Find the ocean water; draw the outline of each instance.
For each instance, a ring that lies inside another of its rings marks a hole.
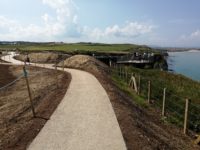
[[[174,71],[175,73],[182,74],[194,80],[200,81],[200,51],[194,50],[189,50],[191,51],[181,52],[169,52],[168,62],[169,68],[169,69]]]

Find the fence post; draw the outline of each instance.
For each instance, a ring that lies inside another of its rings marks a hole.
[[[164,88],[163,93],[163,99],[162,112],[162,116],[165,116],[165,110],[166,96],[166,88]]]
[[[33,113],[33,117],[36,117],[35,110],[34,109],[32,97],[29,84],[27,73],[25,66],[23,67],[24,75],[24,76],[26,80],[27,88],[28,92],[31,105],[32,113]]]
[[[128,78],[127,67],[125,72],[126,78],[126,83],[128,83]]]
[[[119,72],[121,80],[122,78],[122,66],[120,64],[120,71]]]
[[[109,58],[109,66],[112,67],[112,62]]]
[[[131,73],[131,76],[129,81],[129,85],[132,89],[133,86],[132,85],[132,79],[133,73]]]
[[[150,105],[151,93],[151,81],[148,81],[148,102]]]
[[[121,69],[120,65],[118,66],[119,68],[118,67],[119,71],[118,74],[119,72],[119,78],[121,73],[121,71],[120,73]]]
[[[117,75],[120,76],[120,69],[118,63],[117,66]]]
[[[141,76],[139,74],[138,85],[138,95],[140,95],[141,82]]]
[[[185,107],[185,111],[184,124],[184,134],[187,134],[188,118],[189,106],[190,100],[188,99],[186,99]]]
[[[124,80],[124,67],[122,67],[122,80]]]

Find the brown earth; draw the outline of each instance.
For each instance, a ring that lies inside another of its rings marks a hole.
[[[28,96],[26,83],[24,78],[22,78],[14,84],[7,88],[0,91],[0,149],[4,150],[11,149],[16,150],[20,149],[25,149],[28,145],[34,138],[39,132],[49,118],[60,102],[65,94],[69,84],[71,80],[70,74],[52,70],[32,67],[28,66],[27,69],[28,70],[30,86],[33,99],[34,106],[36,113],[36,118],[33,118],[30,106],[30,102]],[[0,87],[7,84],[17,78],[22,72],[22,66],[8,66],[0,65]]]
[[[68,68],[73,68],[82,69],[86,70],[87,68],[87,71],[91,71],[95,73],[102,73],[100,72],[108,73],[109,71],[109,67],[103,63],[96,59],[92,57],[85,55],[77,55],[73,56],[65,60],[64,62],[64,66]],[[62,67],[63,63],[63,62],[62,62],[57,65],[61,67]]]
[[[29,53],[28,56],[30,58],[30,62],[34,63],[38,62],[36,63],[53,63],[63,61],[61,60],[65,59],[69,57],[69,55],[64,55],[53,53]],[[27,54],[21,54],[14,57],[18,60],[25,61],[26,57],[27,59]]]
[[[128,96],[118,88],[112,80],[109,73],[109,69],[107,66],[91,57],[87,56],[79,55],[78,56],[74,56],[70,58],[65,61],[65,67],[75,68],[84,70],[91,73],[96,76],[96,77],[100,82],[107,92],[108,94],[115,112],[122,132],[124,138],[128,149],[131,150],[169,150],[167,149],[174,150],[193,150],[200,149],[200,147],[192,144],[192,139],[188,136],[183,135],[182,130],[170,124],[162,122],[159,113],[154,109],[147,109],[141,108],[135,103],[133,99]]]

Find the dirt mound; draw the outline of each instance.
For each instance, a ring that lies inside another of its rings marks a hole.
[[[64,61],[64,67],[73,68],[84,70],[91,72],[96,73],[108,72],[109,70],[108,66],[96,59],[90,56],[84,55],[76,55],[74,56],[73,56],[69,58]],[[63,64],[61,61],[58,65],[58,66],[62,66]]]
[[[70,56],[66,55],[62,55],[54,53],[31,53],[29,54],[28,55],[30,59],[31,62],[34,63],[53,63],[61,61],[63,59],[65,59]],[[26,59],[27,55],[27,54],[21,54],[17,56],[14,57],[17,59],[23,61]]]

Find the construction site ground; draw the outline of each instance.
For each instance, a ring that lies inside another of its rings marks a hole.
[[[29,98],[25,80],[24,77],[11,86],[0,91],[0,149],[4,150],[11,149],[17,150],[18,149],[26,149],[27,145],[32,141],[50,117],[62,99],[66,92],[71,79],[70,74],[61,72],[60,71],[56,72],[48,69],[36,68],[27,66],[27,70],[31,75],[29,79],[34,105],[36,112],[36,118],[33,118],[31,110]],[[11,82],[23,73],[22,66],[18,66],[0,65],[0,87],[1,87]],[[55,77],[59,77],[56,79]]]

